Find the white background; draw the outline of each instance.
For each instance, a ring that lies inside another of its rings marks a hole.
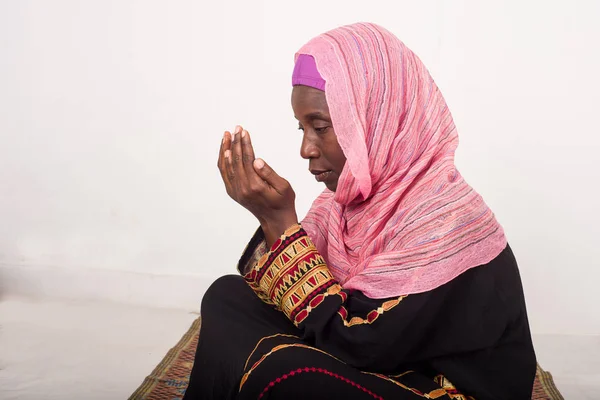
[[[0,282],[3,293],[52,291],[77,298],[99,293],[108,299],[144,302],[170,291],[175,296],[168,306],[178,306],[175,294],[188,290],[194,305],[199,304],[203,288],[220,275],[234,272],[236,261],[257,224],[251,215],[227,198],[215,163],[222,132],[242,123],[252,134],[258,156],[266,160],[296,188],[299,215],[303,216],[321,188],[313,179],[299,155],[300,138],[290,106],[290,78],[295,51],[313,36],[337,26],[358,21],[376,22],[392,31],[423,59],[443,92],[455,118],[461,140],[456,161],[462,173],[485,198],[503,224],[521,267],[532,329],[536,333],[600,334],[597,290],[600,279],[599,157],[600,137],[597,121],[600,106],[599,1],[443,1],[230,1],[224,2],[135,0],[61,1],[0,0]]]

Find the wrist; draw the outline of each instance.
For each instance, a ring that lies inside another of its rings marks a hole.
[[[298,220],[296,214],[294,213],[275,219],[269,219],[261,220],[260,222],[268,247],[271,248],[272,246],[286,230],[296,224],[298,224]]]

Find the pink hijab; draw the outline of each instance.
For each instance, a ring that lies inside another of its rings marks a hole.
[[[334,29],[313,39],[301,48],[296,55],[305,54],[314,57],[318,71],[326,83],[325,93],[338,141],[347,159],[335,193],[326,190],[317,198],[302,224],[327,262],[332,273],[345,289],[357,289],[372,298],[383,298],[429,291],[450,281],[468,269],[488,263],[496,257],[507,245],[503,230],[482,198],[466,183],[454,165],[454,154],[458,144],[458,135],[449,110],[438,88],[423,64],[414,53],[390,32],[374,24],[360,23]]]

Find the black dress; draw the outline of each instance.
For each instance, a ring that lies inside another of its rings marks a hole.
[[[254,236],[243,255],[239,267],[244,276],[224,276],[213,283],[204,296],[201,307],[202,325],[195,361],[184,400],[213,399],[474,399],[530,400],[535,375],[536,361],[531,339],[522,287],[516,261],[509,247],[488,264],[470,269],[448,283],[428,292],[386,299],[371,299],[359,292],[343,290],[329,272],[323,260],[303,229],[299,226],[289,230],[267,253],[261,230]]]

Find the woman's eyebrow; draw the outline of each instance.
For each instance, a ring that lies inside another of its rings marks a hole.
[[[330,119],[330,117],[328,115],[318,111],[307,114],[305,117],[306,119],[311,120],[319,119],[329,121]]]
[[[318,111],[317,111],[309,113],[302,117],[308,120],[314,120],[318,119],[327,121],[331,121],[331,117],[328,115]],[[294,118],[299,121],[300,119],[298,116],[294,115]]]

